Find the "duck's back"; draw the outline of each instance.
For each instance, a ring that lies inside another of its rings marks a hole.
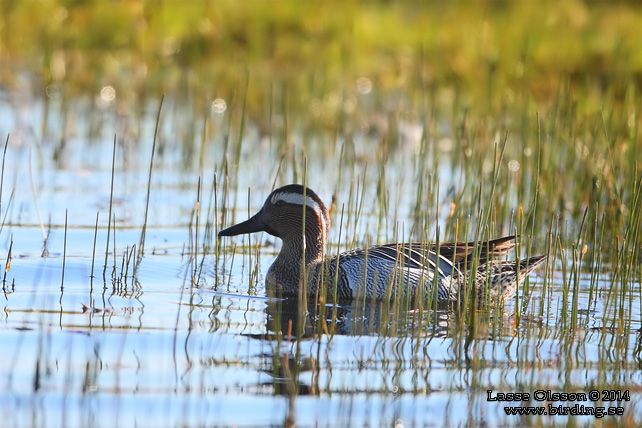
[[[456,277],[459,271],[452,263],[443,257],[438,258],[431,250],[420,251],[407,245],[390,244],[370,247],[346,252],[334,257],[326,262],[325,276],[328,289],[332,295],[336,283],[337,289],[337,297],[343,299],[385,300],[404,298],[409,296],[414,297],[418,294],[427,296],[433,285],[437,272],[437,296],[439,301],[448,301],[457,299],[457,287],[453,286],[451,279],[454,272]]]
[[[334,287],[337,286],[337,298],[347,300],[357,299],[386,301],[422,295],[426,298],[433,292],[433,285],[437,284],[436,297],[440,303],[455,302],[460,296],[461,292],[466,290],[466,285],[473,284],[478,301],[488,296],[492,300],[500,297],[506,300],[513,296],[517,287],[534,269],[545,261],[546,256],[538,256],[518,261],[503,261],[491,259],[490,253],[484,253],[477,263],[465,262],[461,260],[454,263],[445,256],[437,255],[431,248],[421,244],[388,244],[349,251],[327,260],[324,267],[324,274],[319,278],[316,272],[317,281],[320,278],[325,282],[330,295],[334,295]],[[474,273],[468,270],[475,266]],[[446,255],[454,256],[446,251]]]

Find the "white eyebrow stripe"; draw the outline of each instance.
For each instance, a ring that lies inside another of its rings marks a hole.
[[[305,201],[305,206],[310,208],[314,210],[321,221],[323,229],[323,235],[325,240],[325,234],[327,230],[327,226],[323,212],[319,204],[313,199],[309,196],[305,196],[299,193],[284,192],[282,193],[277,193],[272,196],[270,200],[272,204],[274,204],[279,201],[284,201],[284,202],[303,206]]]
[[[306,206],[311,208],[320,213],[321,211],[319,204],[315,201],[311,197],[306,195],[305,200],[303,195],[298,193],[278,193],[273,195],[271,199],[271,203],[274,204],[280,200],[289,203],[299,205],[304,205],[304,201]]]

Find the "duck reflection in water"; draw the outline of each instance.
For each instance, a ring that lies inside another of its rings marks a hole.
[[[280,334],[284,340],[308,339],[321,335],[378,336],[404,336],[413,334],[414,328],[420,325],[433,337],[446,337],[449,323],[456,315],[454,311],[445,309],[434,311],[400,310],[389,303],[377,301],[373,302],[352,301],[335,304],[316,303],[311,299],[300,303],[298,297],[271,298],[267,308],[267,329],[269,335]]]

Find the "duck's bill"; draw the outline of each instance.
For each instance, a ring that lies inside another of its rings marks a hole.
[[[262,221],[262,214],[260,210],[256,215],[245,221],[220,231],[218,234],[219,237],[228,236],[234,236],[238,235],[264,231],[268,230],[266,226]]]

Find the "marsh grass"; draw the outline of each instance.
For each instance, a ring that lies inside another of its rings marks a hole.
[[[553,150],[550,141],[560,140],[572,124],[575,133],[588,131],[577,126],[573,113],[551,119],[540,112],[529,118],[525,110],[517,126],[501,132],[484,130],[481,123],[475,133],[501,135],[491,156],[485,155],[483,149],[471,144],[471,156],[448,156],[435,150],[424,129],[415,172],[417,179],[409,190],[406,185],[388,186],[399,177],[387,172],[399,168],[390,157],[378,155],[375,161],[378,179],[367,185],[367,164],[346,157],[344,144],[340,150],[340,177],[354,177],[342,192],[346,199],[334,196],[343,208],[331,211],[339,227],[328,247],[331,254],[338,254],[343,250],[386,240],[388,224],[399,224],[394,235],[397,242],[434,240],[484,240],[499,234],[518,234],[516,252],[511,258],[527,258],[537,254],[548,254],[547,262],[520,286],[512,302],[484,300],[485,306],[481,309],[472,303],[478,300],[473,288],[454,308],[456,316],[448,319],[450,337],[460,337],[464,346],[460,355],[475,374],[471,388],[483,390],[484,382],[480,377],[489,363],[482,350],[487,342],[497,342],[509,335],[522,342],[538,342],[554,336],[568,355],[558,362],[560,369],[574,366],[584,351],[575,338],[590,332],[600,335],[599,342],[613,350],[608,353],[628,358],[640,349],[631,347],[631,326],[640,324],[633,316],[638,296],[631,293],[631,284],[639,284],[640,272],[637,261],[640,253],[639,172],[636,168],[617,179],[612,175],[616,169],[606,163],[602,172],[591,169],[595,182],[601,180],[611,183],[608,190],[592,185],[588,194],[583,191],[584,177],[576,181],[551,168],[553,157],[560,156],[560,168],[576,172],[578,159],[571,154],[586,149],[562,145]],[[355,332],[374,332],[382,338],[411,338],[418,353],[422,338],[441,332],[435,296],[411,302],[398,294],[394,300],[382,302],[367,301],[366,297],[356,298],[351,316]],[[328,335],[330,342],[337,329],[337,305],[330,312],[323,303],[307,314],[316,320],[316,340]],[[441,194],[443,186],[438,175],[426,172],[445,162],[454,171],[461,171],[459,182],[463,187],[458,191]],[[407,226],[398,222],[400,204],[409,200],[408,194],[413,196],[410,233],[405,232]],[[533,171],[533,176],[517,176],[506,167],[515,159],[517,148],[522,152],[518,160],[520,171]],[[589,328],[598,299],[605,322],[596,330]],[[614,196],[621,206],[633,207],[623,216],[612,211],[607,200]],[[518,368],[530,367],[536,356],[528,351],[517,360]],[[600,378],[590,387],[630,387]],[[529,390],[543,386],[535,374],[521,386]],[[331,293],[333,284],[322,284],[320,294]],[[607,371],[609,357],[597,366]],[[481,183],[470,179],[474,176],[487,177]],[[458,140],[463,147],[467,137],[464,133]],[[375,204],[363,204],[372,194]],[[299,329],[296,341],[306,340]],[[580,169],[588,165],[581,155]],[[507,310],[514,315],[508,319],[502,315]],[[293,160],[293,176],[299,176]],[[299,361],[300,352],[288,364]],[[576,388],[570,380],[566,380],[568,388]],[[282,185],[289,181],[287,175],[282,177]],[[445,237],[439,231],[445,222]],[[614,271],[608,267],[627,265]],[[404,269],[403,262],[397,267],[401,273]],[[601,147],[596,144],[593,149],[600,153]],[[414,392],[423,389],[415,383]],[[391,285],[389,292],[400,289]],[[478,249],[471,256],[474,263]],[[560,115],[556,106],[552,114]]]

